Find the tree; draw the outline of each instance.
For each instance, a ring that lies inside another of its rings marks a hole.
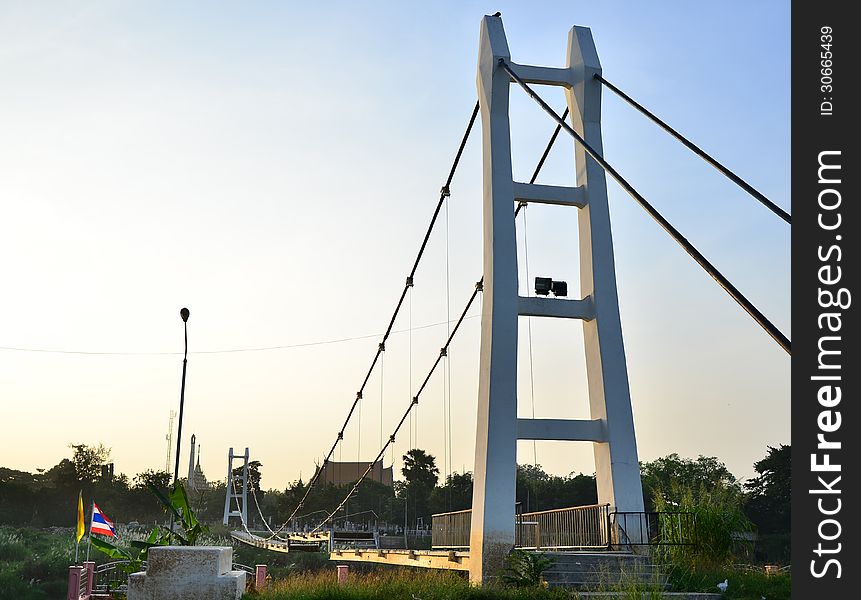
[[[753,464],[758,476],[743,485],[748,492],[748,513],[759,528],[761,533],[788,533],[790,529],[791,503],[791,445],[781,445],[777,448],[769,447],[766,457]]]
[[[753,464],[758,476],[743,485],[747,492],[745,512],[758,528],[759,536],[757,547],[758,558],[772,562],[788,563],[790,558],[791,500],[791,445],[781,445],[777,448],[768,447],[767,456]]]
[[[455,511],[467,509],[471,508],[472,504],[473,484],[472,474],[469,472],[460,474],[456,472],[448,476],[444,485],[437,487],[433,490],[432,500],[431,504],[433,513]]]
[[[552,476],[548,474],[538,465],[517,465],[517,472],[516,497],[524,512],[529,512],[559,508],[589,505],[597,503],[597,490],[594,476],[573,473],[566,476]]]
[[[411,449],[402,457],[404,465],[402,471],[408,485],[413,486],[419,486],[424,488],[431,489],[436,486],[438,480],[439,470],[435,464],[435,457],[420,449]]]
[[[699,456],[696,460],[684,459],[675,453],[641,465],[641,470],[644,498],[644,503],[649,511],[655,507],[654,499],[656,494],[662,494],[670,504],[681,502],[674,490],[693,490],[706,492],[710,489],[726,489],[737,495],[741,495],[741,486],[736,478],[718,458]]]
[[[96,446],[88,446],[84,444],[71,444],[68,446],[74,450],[73,454],[72,463],[74,467],[77,479],[80,483],[94,484],[100,479],[102,472],[102,466],[106,464],[110,457],[110,449],[100,443]]]
[[[260,469],[263,465],[258,461],[255,460],[248,463],[248,480],[249,490],[253,489],[259,495],[261,491],[260,483],[261,481],[261,476]],[[233,469],[233,474],[238,486],[242,479],[243,471],[243,467],[240,466]]]
[[[402,457],[403,461],[402,473],[407,481],[399,490],[399,496],[406,503],[407,513],[407,522],[415,526],[420,518],[425,524],[429,524],[431,515],[430,506],[431,495],[437,483],[439,471],[435,464],[435,458],[421,449],[411,449]]]
[[[136,488],[147,488],[151,485],[166,493],[171,483],[172,475],[165,471],[149,469],[143,472],[139,473],[134,477],[133,481]]]

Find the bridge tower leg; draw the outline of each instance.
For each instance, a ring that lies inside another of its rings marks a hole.
[[[245,448],[245,451],[243,455],[234,454],[234,450],[231,446],[229,450],[227,479],[225,503],[223,518],[223,524],[228,526],[230,517],[237,517],[241,519],[242,523],[247,525],[248,521],[247,506],[249,448]],[[242,475],[239,477],[234,476],[234,460],[242,461]]]
[[[578,147],[576,154],[577,187],[561,187],[514,182],[512,174],[509,115],[509,75],[498,65],[501,58],[526,82],[566,87],[573,127],[594,147],[601,149],[600,108],[600,83],[591,77],[601,69],[589,28],[573,27],[569,35],[568,68],[553,68],[518,65],[511,61],[501,18],[488,15],[482,20],[477,82],[482,121],[483,155],[483,186],[484,283],[473,503],[470,542],[470,579],[479,584],[496,575],[515,543],[516,444],[518,439],[590,441],[594,446],[599,502],[618,512],[643,512],[642,490],[619,314],[605,175],[600,167]],[[582,319],[583,325],[591,419],[517,419],[517,317],[528,316]],[[580,265],[582,300],[518,296],[516,239],[514,215],[515,201],[572,206],[579,210]]]

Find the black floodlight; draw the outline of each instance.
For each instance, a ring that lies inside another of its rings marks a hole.
[[[549,295],[552,288],[553,282],[551,278],[537,277],[535,279],[535,295],[545,296]]]
[[[553,281],[551,285],[551,290],[555,297],[566,297],[568,292],[567,287],[567,282],[563,281]]]

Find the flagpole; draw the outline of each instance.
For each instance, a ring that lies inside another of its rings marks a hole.
[[[91,543],[92,527],[92,520],[94,512],[94,501],[91,507],[91,523],[90,530],[87,536],[88,540],[86,560],[89,561]]]

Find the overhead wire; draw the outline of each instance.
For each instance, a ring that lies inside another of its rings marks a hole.
[[[370,334],[325,340],[272,346],[210,350],[189,351],[188,355],[203,355],[237,353],[273,351],[342,343],[381,337],[379,333]],[[11,346],[0,346],[0,350],[5,351],[27,352],[36,353],[104,356],[180,356],[184,353],[173,351],[167,352],[153,351],[149,352],[143,351],[92,351],[57,349],[51,349]],[[441,326],[447,323],[440,321],[421,325],[412,326],[408,329],[393,330],[390,335],[399,334]],[[475,318],[481,315],[472,315],[466,318]]]

